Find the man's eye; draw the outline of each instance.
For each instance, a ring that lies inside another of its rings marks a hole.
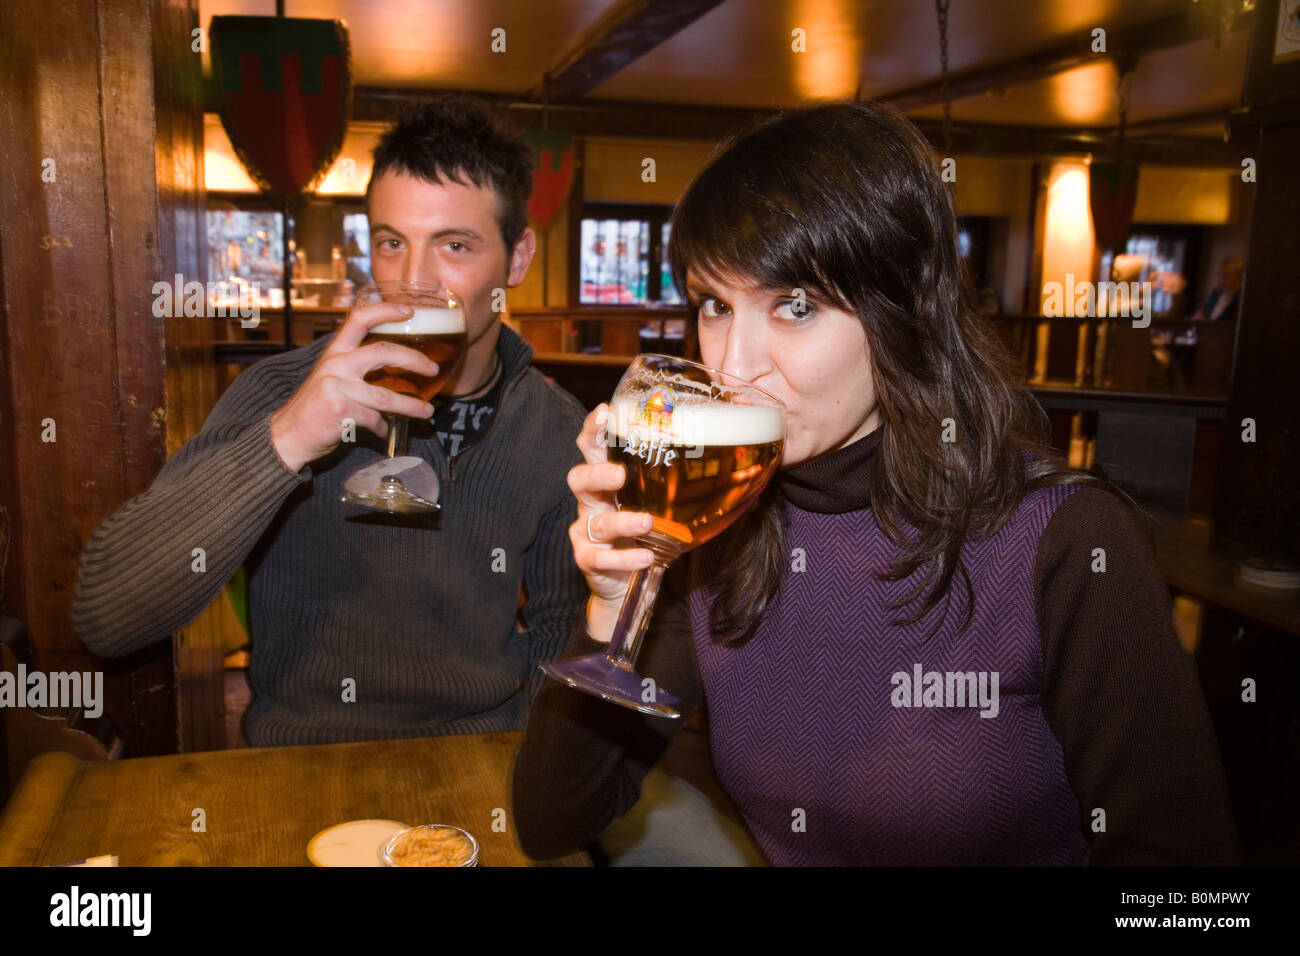
[[[453,240],[447,245],[454,251],[461,251],[467,248],[461,241]]]
[[[396,249],[399,244],[399,240],[392,238],[388,238],[380,240],[379,245],[380,249],[389,250]]]

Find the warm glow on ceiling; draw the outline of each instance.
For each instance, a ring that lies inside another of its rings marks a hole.
[[[795,84],[802,98],[818,100],[852,97],[857,87],[860,67],[861,48],[854,16],[847,1],[831,2],[827,0],[796,0],[788,31],[803,29],[807,52],[798,53],[791,51],[795,68]],[[795,42],[791,35],[787,41],[788,45]]]
[[[381,124],[350,123],[340,153],[323,182],[314,192],[319,195],[364,195],[372,167],[372,152],[383,129]],[[205,154],[205,183],[208,191],[256,193],[258,189],[242,166],[217,116],[207,113],[204,124]]]
[[[205,184],[207,191],[258,192],[257,187],[248,175],[234,152],[232,145],[218,118],[213,115],[205,115],[204,130],[204,164]]]
[[[1110,125],[1117,122],[1116,73],[1110,63],[1097,63],[1056,74],[1047,79],[1050,88],[1049,95],[1053,110],[1062,123],[1083,125]]]

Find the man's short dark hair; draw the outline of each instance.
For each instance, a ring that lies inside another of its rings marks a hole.
[[[521,135],[500,121],[483,100],[462,94],[452,94],[408,108],[402,113],[396,124],[383,134],[373,152],[373,168],[366,194],[384,172],[403,173],[437,185],[449,180],[494,189],[499,198],[499,225],[508,257],[527,224],[527,206],[532,190],[533,152]]]

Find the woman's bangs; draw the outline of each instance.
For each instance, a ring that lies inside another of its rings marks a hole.
[[[844,299],[821,272],[809,231],[792,227],[793,212],[751,193],[736,176],[712,175],[720,169],[715,165],[691,186],[674,213],[669,241],[669,263],[674,282],[684,295],[687,271],[702,279],[774,290],[802,289],[808,294],[843,307]]]

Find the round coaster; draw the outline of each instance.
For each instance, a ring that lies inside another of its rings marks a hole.
[[[1262,560],[1252,559],[1238,563],[1237,575],[1241,582],[1259,587],[1290,590],[1300,589],[1300,567]]]
[[[406,824],[390,820],[371,819],[344,822],[320,831],[308,842],[307,855],[312,864],[319,867],[378,867],[383,865],[380,859],[382,849],[393,835],[408,828]]]

